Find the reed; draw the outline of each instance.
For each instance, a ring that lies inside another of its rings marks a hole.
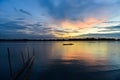
[[[11,61],[11,57],[9,48],[7,48],[8,54],[8,60],[9,64],[10,74],[11,80],[18,80],[22,74],[23,76],[23,80],[27,80],[31,71],[33,63],[34,63],[35,56],[34,47],[33,49],[33,53],[31,57],[30,56],[29,52],[29,48],[27,48],[28,58],[26,62],[25,59],[23,52],[21,52],[21,57],[23,64],[19,70],[14,74],[13,73]],[[24,74],[23,75],[23,73],[24,73]]]

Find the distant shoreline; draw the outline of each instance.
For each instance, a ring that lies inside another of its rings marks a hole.
[[[82,38],[78,39],[79,38],[75,39],[0,39],[0,41],[120,41],[120,39],[110,38],[86,38],[80,39]]]

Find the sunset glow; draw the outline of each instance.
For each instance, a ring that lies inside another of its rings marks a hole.
[[[120,21],[120,18],[119,13],[120,15],[119,7],[120,3],[119,0],[114,0],[116,1],[110,0],[105,1],[101,0],[86,0],[88,1],[82,0],[52,0],[29,0],[21,1],[13,0],[7,1],[1,0],[0,3],[0,38],[26,38],[72,38],[91,37],[108,37],[106,38],[112,37],[114,38],[119,37],[120,33],[120,29],[119,25]],[[28,6],[24,5],[22,4],[29,4]]]
[[[100,20],[93,18],[89,18],[84,21],[77,21],[73,22],[67,21],[63,21],[61,24],[61,26],[69,29],[82,29],[94,27],[101,23],[105,21],[106,20]]]

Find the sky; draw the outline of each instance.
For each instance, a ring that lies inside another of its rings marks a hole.
[[[78,38],[95,37],[113,38],[120,38],[120,0],[0,0],[0,39],[32,39],[51,38]]]

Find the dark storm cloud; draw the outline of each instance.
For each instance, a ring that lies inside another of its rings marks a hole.
[[[19,39],[23,38],[27,39],[31,38],[29,39],[33,38],[31,39],[36,38],[34,39],[41,38],[56,38],[51,34],[49,34],[47,33],[51,31],[51,28],[43,27],[41,23],[29,24],[24,24],[24,19],[21,20],[21,19],[16,20],[16,19],[13,21],[6,20],[6,22],[2,23],[4,22],[0,22],[0,39],[6,38],[7,39],[13,39],[18,38]]]
[[[60,33],[70,33],[68,31],[62,30],[54,30],[55,32]]]
[[[31,13],[22,9],[18,10],[22,13],[26,14],[27,15],[32,16]]]
[[[0,23],[0,29],[7,30],[14,30],[21,29],[25,29],[26,27],[21,25],[17,22],[16,21],[13,21],[5,23]]]
[[[64,33],[62,34],[67,33],[79,33],[79,30],[60,30],[56,29],[55,31],[54,29],[54,32],[59,33]]]
[[[17,33],[31,34],[36,34],[37,35],[42,34],[46,34],[51,31],[52,31],[52,29],[48,27],[42,25],[44,24],[39,22],[40,23],[36,22],[38,23],[26,23],[26,19],[25,21],[24,18],[17,18],[12,21],[7,20],[4,22],[0,22],[0,32],[7,33],[14,33],[19,32]]]

